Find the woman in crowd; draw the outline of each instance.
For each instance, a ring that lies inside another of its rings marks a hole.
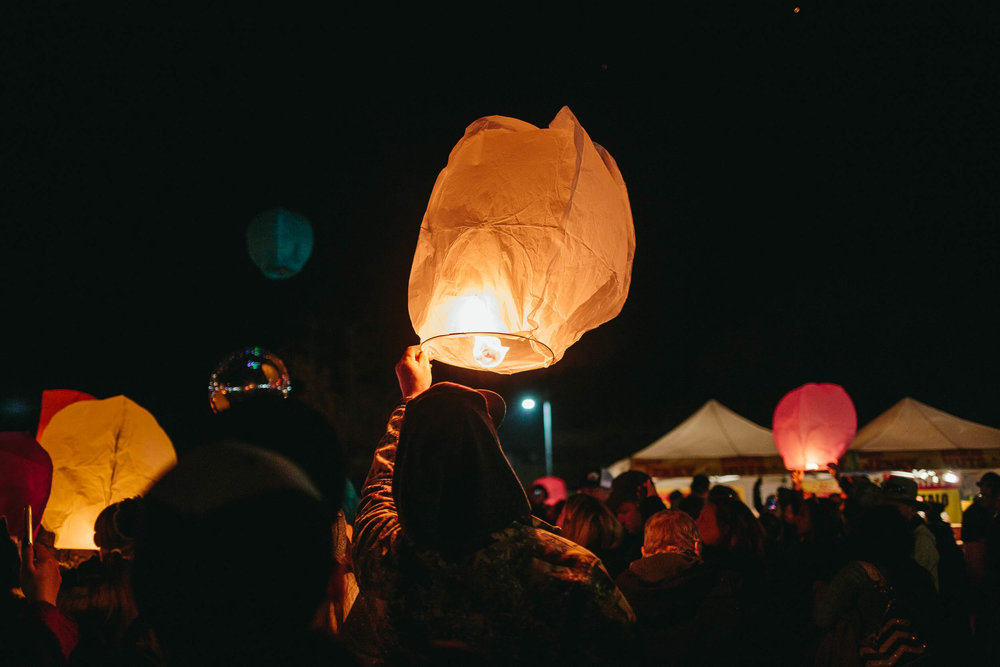
[[[617,577],[627,566],[618,550],[624,536],[624,528],[607,506],[597,498],[584,494],[575,494],[567,500],[558,523],[563,532],[563,536],[584,547],[599,557],[612,577]]]

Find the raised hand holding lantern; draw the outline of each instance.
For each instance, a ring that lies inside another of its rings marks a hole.
[[[423,220],[409,280],[409,313],[422,346],[435,359],[459,367],[510,373],[546,367],[561,359],[565,351],[586,332],[618,315],[627,296],[636,241],[625,184],[613,158],[590,138],[568,108],[564,106],[546,130],[513,118],[492,115],[473,122],[450,154],[448,163],[437,178]]]
[[[786,394],[779,402],[774,412],[772,428],[776,446],[786,468],[791,471],[799,472],[824,469],[830,462],[836,462],[847,450],[857,430],[857,419],[854,405],[846,391],[838,385],[830,383],[808,383]]]

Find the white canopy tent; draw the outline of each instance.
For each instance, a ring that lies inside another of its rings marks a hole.
[[[749,500],[750,489],[744,484],[733,484],[737,476],[750,476],[755,481],[758,476],[775,477],[766,481],[762,491],[765,495],[777,487],[786,474],[770,430],[760,426],[736,413],[712,398],[680,424],[648,446],[610,466],[609,470],[615,475],[630,469],[641,470],[658,480],[657,487],[662,491],[678,488],[686,489],[693,475],[701,474],[724,479],[729,485],[741,487],[745,499]]]
[[[975,483],[985,471],[1000,468],[1000,430],[960,418],[907,397],[897,403],[859,430],[842,462],[842,470],[848,472],[875,473],[921,471],[920,487],[928,485],[927,475],[935,487],[956,489],[956,495],[948,499],[948,512],[953,518],[961,515],[957,506],[959,497],[966,499],[978,492]],[[938,483],[936,475],[950,473],[956,476],[948,484]]]
[[[866,452],[983,449],[1000,449],[1000,430],[959,418],[910,398],[906,397],[877,417],[857,432],[849,450]]]
[[[648,446],[632,455],[630,459],[660,459],[715,458],[749,456],[778,456],[771,431],[737,414],[712,398],[692,415],[676,427]]]

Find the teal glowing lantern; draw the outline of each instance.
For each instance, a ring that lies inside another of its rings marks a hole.
[[[268,279],[287,279],[297,274],[309,259],[313,246],[313,233],[311,225],[305,217],[282,208],[277,208],[260,213],[251,220],[247,230],[246,239],[248,252],[251,258]]]

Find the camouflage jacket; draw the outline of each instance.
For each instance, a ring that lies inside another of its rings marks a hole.
[[[420,551],[402,533],[391,490],[397,440],[406,405],[401,403],[393,412],[364,485],[354,527],[354,566],[361,594],[345,626],[345,639],[367,662],[401,664],[435,657],[442,648],[475,656],[477,663],[532,664],[554,659],[593,664],[625,664],[636,616],[598,558],[587,550],[555,534],[540,521],[516,522],[492,534],[490,544],[458,560],[446,560],[437,552]]]

